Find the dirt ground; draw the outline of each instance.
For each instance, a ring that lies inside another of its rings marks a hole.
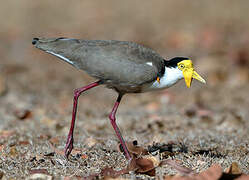
[[[103,174],[97,177],[91,176],[99,173],[107,167],[116,170],[124,169],[127,165],[125,157],[118,149],[118,141],[107,117],[116,99],[116,92],[100,86],[81,95],[79,105],[75,133],[75,149],[67,161],[62,153],[70,125],[72,106],[73,90],[94,81],[91,77],[54,57],[34,48],[31,43],[32,37],[69,37],[85,39],[111,39],[131,41],[141,43],[154,49],[167,59],[176,56],[187,56],[192,58],[196,69],[207,81],[206,86],[194,81],[191,88],[187,89],[183,81],[166,90],[141,94],[129,94],[124,97],[118,110],[117,117],[117,122],[124,136],[127,141],[137,141],[139,145],[146,149],[157,146],[173,147],[153,156],[160,156],[160,161],[170,159],[180,162],[181,166],[191,169],[195,173],[202,172],[214,164],[220,164],[224,171],[233,163],[237,164],[242,173],[249,174],[249,30],[248,1],[234,1],[230,0],[210,1],[167,1],[162,0],[154,1],[80,1],[70,2],[65,0],[21,1],[14,0],[2,2],[0,8],[0,179],[24,179],[37,173],[48,174],[42,178],[48,179],[52,177],[56,179],[84,178],[88,177],[103,178]],[[132,171],[120,176],[125,179],[162,179],[169,175],[179,174],[179,170],[167,164],[155,167],[155,175],[151,176]]]

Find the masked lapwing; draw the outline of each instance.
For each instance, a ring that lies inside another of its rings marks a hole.
[[[129,93],[140,93],[150,91],[159,90],[171,87],[180,80],[184,78],[187,87],[190,87],[193,78],[205,84],[205,81],[194,69],[192,62],[189,58],[181,57],[175,57],[169,60],[166,60],[153,50],[133,42],[110,40],[85,40],[65,38],[34,38],[32,43],[35,47],[55,56],[77,68],[86,72],[91,76],[97,79],[97,81],[75,90],[74,96],[71,127],[67,139],[65,150],[65,156],[68,157],[73,148],[73,135],[77,110],[78,99],[81,93],[99,85],[104,85],[108,88],[114,89],[118,93],[118,97],[112,110],[109,116],[112,125],[124,151],[127,159],[131,160],[131,157],[126,146],[126,144],[116,123],[116,119],[115,115],[123,95]]]

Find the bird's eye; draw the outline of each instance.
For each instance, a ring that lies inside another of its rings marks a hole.
[[[181,64],[179,65],[180,69],[183,69],[185,67],[183,66],[185,65]]]

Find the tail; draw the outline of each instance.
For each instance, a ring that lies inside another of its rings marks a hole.
[[[40,49],[44,51],[55,51],[59,49],[64,49],[64,50],[69,48],[74,44],[80,43],[81,42],[77,39],[67,38],[62,37],[58,38],[33,38],[32,43],[35,47]]]
[[[66,38],[60,37],[62,38],[33,38],[32,43],[35,47],[46,52],[55,56],[65,61],[70,64],[75,66],[75,61],[72,59],[71,54],[72,50],[79,44],[79,40]]]

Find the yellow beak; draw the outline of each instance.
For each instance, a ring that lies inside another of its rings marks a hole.
[[[193,78],[203,83],[207,83],[206,82],[196,71],[195,72],[193,68],[187,68],[183,70],[183,74],[185,81],[187,87],[190,88],[191,84]]]

